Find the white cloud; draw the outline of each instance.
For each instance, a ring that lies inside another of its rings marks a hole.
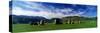
[[[49,19],[52,18],[59,18],[69,16],[78,16],[84,14],[84,12],[77,12],[68,14],[70,13],[68,12],[73,12],[73,9],[69,8],[59,9],[52,6],[48,6],[50,7],[50,9],[45,6],[42,6],[44,5],[37,3],[39,4],[30,2],[25,2],[26,4],[30,4],[28,5],[22,5],[26,8],[36,9],[40,11],[38,12],[34,12],[36,11],[21,9],[23,8],[16,6],[17,7],[13,7],[12,12],[12,14],[17,15],[21,15],[34,16],[41,16]],[[62,13],[63,12],[68,13],[66,15]],[[58,13],[53,13],[56,12]],[[52,10],[53,10],[53,11],[52,12]]]
[[[32,11],[24,10],[19,7],[15,7],[14,9],[13,7],[12,14],[16,15],[20,15],[33,16],[42,16],[49,19],[52,18],[57,18],[55,17],[60,18],[63,16],[65,16],[61,13],[53,13],[45,11],[42,11],[38,12]]]
[[[58,12],[60,13],[54,13],[46,11],[42,11],[42,10],[39,12],[32,11],[26,10],[24,10],[19,7],[14,7],[12,10],[12,14],[16,15],[20,15],[33,16],[41,16],[49,19],[54,18],[60,18],[68,16],[78,16],[84,13],[85,12],[74,13],[76,14],[71,13],[73,14],[63,15],[65,14]],[[67,12],[70,12],[68,11],[67,10],[66,8],[66,11]],[[64,10],[64,12],[65,12],[65,11]]]

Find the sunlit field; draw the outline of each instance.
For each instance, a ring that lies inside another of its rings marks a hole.
[[[84,28],[93,28],[97,27],[96,22],[95,20],[89,20],[85,21],[86,20],[80,22],[82,23],[79,24],[60,24],[62,25],[49,24],[37,26],[38,25],[32,26],[28,24],[13,24],[13,32],[27,32],[36,31],[40,31],[53,30],[60,30],[67,29],[65,30],[70,29],[75,29],[79,28],[77,29]]]

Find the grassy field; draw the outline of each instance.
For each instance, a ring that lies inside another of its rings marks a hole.
[[[93,28],[98,26],[96,24],[97,22],[93,20],[91,21],[81,21],[81,24],[63,24],[59,25],[49,24],[41,26],[37,26],[36,24],[36,26],[32,26],[28,24],[13,24],[13,32],[26,32],[35,31],[39,31],[52,30],[57,30],[61,29],[59,30],[64,29],[73,29],[78,28],[76,29],[83,28]]]

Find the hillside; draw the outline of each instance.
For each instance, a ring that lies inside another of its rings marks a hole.
[[[78,17],[78,16],[70,16],[59,18],[46,19],[45,17],[37,16],[30,16],[18,15],[9,15],[11,21],[11,18],[14,25],[15,24],[19,23],[23,24],[27,24],[31,22],[36,22],[37,21],[44,20],[44,19],[48,21],[49,22],[53,22],[54,19],[62,19],[66,18],[66,19],[70,17]],[[80,19],[81,20],[97,20],[97,17],[87,18],[89,17],[79,17]]]

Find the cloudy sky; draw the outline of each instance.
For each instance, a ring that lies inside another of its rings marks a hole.
[[[41,16],[50,19],[50,18],[61,18],[61,17],[66,17],[66,16],[86,16],[86,17],[94,17],[97,16],[97,6],[94,5],[78,5],[78,4],[60,4],[60,3],[47,3],[47,2],[32,2],[32,1],[13,1],[12,3],[10,2],[10,5],[9,6],[10,6],[10,9],[12,9],[12,15]],[[11,8],[12,7],[12,8]]]

